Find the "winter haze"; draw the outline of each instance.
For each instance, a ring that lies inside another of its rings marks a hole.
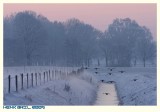
[[[3,101],[4,105],[115,105],[119,106],[128,105],[157,105],[157,43],[156,38],[157,32],[156,25],[157,17],[156,4],[5,4],[4,5],[3,32],[3,58],[4,62],[3,73]]]

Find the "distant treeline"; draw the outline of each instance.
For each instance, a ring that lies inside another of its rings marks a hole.
[[[47,65],[70,66],[90,66],[92,60],[97,60],[97,62],[100,66],[99,59],[105,59],[106,66],[131,66],[132,62],[136,65],[137,60],[142,60],[144,67],[147,61],[152,62],[156,60],[156,42],[153,37],[149,29],[144,26],[140,26],[137,22],[128,18],[122,19],[114,19],[113,21],[104,32],[99,31],[92,26],[78,20],[74,18],[67,21],[66,22],[50,21],[45,17],[41,15],[37,15],[35,12],[29,11],[22,12],[16,13],[8,17],[4,17],[3,23],[4,23],[4,59],[4,66],[16,66]]]

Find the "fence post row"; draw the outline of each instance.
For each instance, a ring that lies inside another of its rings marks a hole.
[[[43,81],[42,76],[44,79],[44,84],[47,80],[47,82],[52,80],[56,79],[58,73],[59,73],[59,77],[62,77],[62,75],[65,75],[66,77],[71,73],[79,74],[80,71],[81,73],[81,69],[75,70],[68,72],[68,70],[63,72],[60,70],[59,71],[55,70],[50,70],[49,68],[49,70],[42,73],[42,75],[41,77],[41,73],[35,73],[35,82],[37,87],[38,83],[41,85]],[[8,93],[12,92],[11,91],[11,75],[9,75],[8,78]],[[24,89],[24,75],[23,73],[19,76],[22,76],[20,77],[21,81],[21,89]],[[15,79],[16,92],[18,92],[18,74],[17,76],[16,74]],[[32,72],[31,74],[31,85],[33,88],[34,84],[34,77]],[[29,75],[27,72],[27,88],[29,88]],[[92,82],[92,79],[89,80]]]

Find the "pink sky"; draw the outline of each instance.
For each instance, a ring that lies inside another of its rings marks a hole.
[[[113,19],[118,18],[124,18],[128,17],[137,21],[140,25],[147,26],[151,31],[154,37],[156,37],[157,30],[156,32],[157,24],[157,11],[156,4],[121,4],[109,4],[105,3],[107,4],[4,4],[4,16],[9,15],[12,13],[26,10],[30,10],[34,11],[38,14],[41,14],[46,17],[50,20],[52,21],[56,20],[61,21],[65,21],[68,19],[72,18],[76,18],[86,23],[90,24],[96,28],[102,31],[104,31],[111,22],[112,24]]]

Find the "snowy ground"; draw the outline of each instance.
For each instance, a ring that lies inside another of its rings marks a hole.
[[[110,68],[102,67],[96,70],[93,66],[92,68],[86,69],[85,70],[82,74],[75,76],[76,75],[68,76],[68,78],[63,78],[55,79],[44,84],[40,86],[40,85],[32,88],[21,90],[17,93],[18,92],[5,93],[4,91],[4,104],[7,105],[20,105],[18,104],[25,105],[91,105],[95,102],[97,95],[99,84],[103,79],[105,81],[103,82],[113,81],[116,83],[115,84],[120,102],[121,105],[156,105],[157,99],[157,77],[156,68],[152,68],[150,67],[146,68],[140,67],[134,67],[126,68],[122,67],[114,68],[111,72]],[[8,73],[17,74],[23,72],[22,68],[17,69],[17,71],[12,70],[8,68],[4,70],[4,77],[7,77]],[[68,71],[72,71],[73,67],[72,69],[70,68],[71,69],[66,71]],[[67,69],[63,68],[64,72],[65,71]],[[30,68],[30,73],[33,72]],[[43,71],[43,67],[40,69]],[[47,70],[48,67],[44,69]],[[119,72],[121,71],[124,72],[124,73]],[[4,82],[4,87],[6,86]],[[38,71],[38,69],[35,70]]]
[[[87,70],[89,71],[100,80],[104,80],[106,82],[110,81],[114,81],[116,83],[117,93],[118,91],[119,100],[121,101],[121,105],[156,105],[157,101],[157,85],[156,80],[157,82],[156,72],[156,68],[145,68],[141,67],[135,68],[123,68],[117,67],[119,68],[114,68],[112,71],[108,68],[102,68],[95,70],[97,69],[91,68]],[[126,71],[123,73],[119,72],[121,71]]]

